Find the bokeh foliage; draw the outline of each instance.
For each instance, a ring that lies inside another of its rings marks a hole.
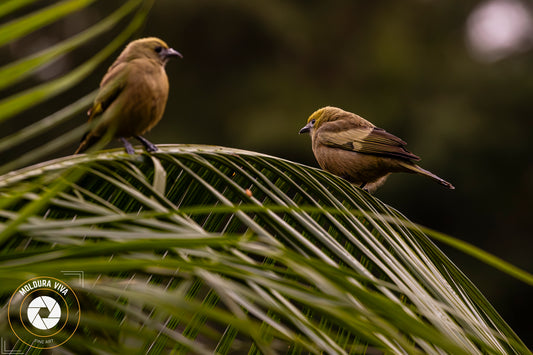
[[[133,36],[158,35],[185,55],[184,61],[168,65],[171,90],[166,116],[150,137],[156,143],[200,143],[217,144],[260,151],[311,165],[315,164],[307,137],[298,137],[296,133],[311,112],[324,105],[335,105],[360,114],[409,142],[409,149],[422,157],[422,165],[450,180],[458,188],[453,194],[414,176],[393,176],[377,195],[416,221],[467,240],[529,270],[533,269],[531,254],[531,222],[533,175],[530,153],[532,139],[530,94],[533,88],[533,61],[528,51],[491,63],[476,62],[466,48],[465,33],[467,18],[481,1],[342,1],[219,1],[211,0],[189,1],[160,0],[154,3],[144,27],[137,29]],[[0,140],[0,165],[8,164],[29,151],[35,161],[71,154],[83,129],[72,131],[85,121],[84,110],[92,93],[113,56],[93,62],[97,69],[92,76],[78,77],[67,90],[48,97],[41,104],[0,122],[1,139],[44,117],[50,118],[42,123],[49,128],[45,134],[22,140],[20,145],[7,149]],[[112,14],[127,2],[99,1],[70,1],[88,6],[0,48],[0,64],[6,64],[31,55],[78,34]],[[485,266],[447,250],[528,344],[533,342],[530,322],[532,290],[497,272],[488,273]],[[57,79],[77,68],[109,45],[133,21],[134,12],[81,46],[65,46],[54,62],[1,91],[2,99]],[[12,0],[1,3],[2,24],[46,7],[53,2],[30,0]],[[73,103],[69,116],[56,116],[55,112]],[[52,140],[70,132],[70,141],[64,137]],[[116,41],[115,53],[121,48]]]

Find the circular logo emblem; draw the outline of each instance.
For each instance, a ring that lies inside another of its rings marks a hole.
[[[28,280],[19,286],[12,295],[8,305],[8,319],[11,329],[20,341],[32,347],[40,349],[48,349],[58,347],[70,339],[78,327],[81,315],[79,301],[72,288],[62,281],[52,277],[45,277],[41,276]]]
[[[55,299],[48,296],[39,296],[33,299],[28,306],[27,311],[27,315],[30,322],[33,326],[39,329],[43,330],[47,330],[52,328],[56,326],[60,320],[61,314],[61,309],[58,303]],[[41,317],[40,313],[41,309],[46,309],[49,311],[47,317]]]

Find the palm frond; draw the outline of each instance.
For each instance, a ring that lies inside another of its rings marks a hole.
[[[352,353],[377,352],[442,354],[531,353],[480,293],[423,232],[395,210],[343,180],[322,171],[258,153],[219,147],[216,146],[162,146],[161,152],[151,155],[124,156],[120,151],[64,158],[0,176],[1,210],[0,292],[4,300],[22,281],[41,274],[68,280],[82,300],[82,319],[79,330],[64,347],[74,352],[88,348],[93,352],[121,353],[135,349],[157,353],[224,353]],[[85,272],[83,282],[60,271],[77,270]],[[22,350],[4,324],[0,334]]]

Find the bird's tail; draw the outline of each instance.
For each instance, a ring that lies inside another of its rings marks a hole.
[[[83,152],[97,142],[100,138],[95,136],[90,133],[86,133],[84,137],[83,137],[79,146],[75,152],[73,153],[75,154],[79,154]]]
[[[455,187],[450,183],[436,175],[427,170],[426,170],[415,164],[405,162],[407,163],[402,163],[402,166],[408,169],[408,171],[429,177],[430,178],[449,189],[455,189]]]

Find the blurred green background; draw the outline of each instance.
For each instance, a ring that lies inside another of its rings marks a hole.
[[[533,9],[529,1],[508,0],[460,1],[424,0],[391,1],[261,0],[196,0],[192,1],[158,0],[154,4],[143,30],[137,37],[158,36],[184,55],[184,59],[170,62],[167,67],[171,90],[164,119],[146,137],[155,143],[184,143],[221,145],[267,153],[317,167],[308,136],[299,136],[298,132],[313,111],[325,105],[332,105],[357,113],[408,142],[408,149],[422,157],[421,165],[454,184],[457,190],[449,191],[423,177],[399,174],[392,176],[375,196],[399,210],[412,220],[469,242],[531,272],[533,268],[532,220],[533,188],[532,134],[533,102]],[[451,258],[481,290],[527,345],[533,346],[532,305],[533,293],[530,287],[464,255],[442,246]],[[82,30],[117,7],[118,1],[97,1],[90,7],[0,50],[1,65],[34,52]],[[115,55],[78,86],[38,107],[0,125],[2,137],[53,112],[95,89]],[[71,69],[108,43],[111,33],[60,59],[23,83],[3,92],[2,97],[51,79]],[[37,148],[49,138],[41,137],[20,148],[0,153],[2,163],[26,150]],[[58,135],[82,124],[87,117],[82,114],[56,130]],[[73,145],[50,157],[69,155],[76,149]],[[33,5],[38,8],[48,2],[42,1]]]

